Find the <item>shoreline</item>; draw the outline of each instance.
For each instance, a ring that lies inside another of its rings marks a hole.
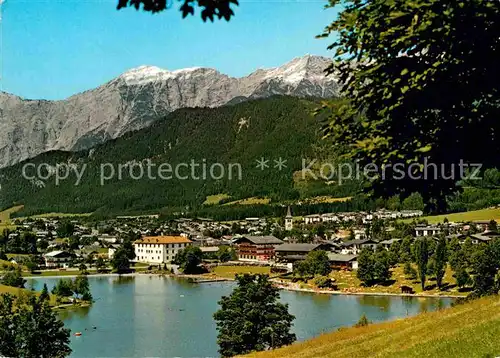
[[[42,276],[44,275],[34,276],[23,276],[24,279],[37,279],[56,278],[60,279],[65,278],[75,278],[79,276],[79,274],[74,274],[76,275],[50,275]],[[126,277],[136,276],[140,274],[141,273],[137,273],[119,274],[107,273],[109,274],[88,274],[85,276],[90,277],[111,277],[128,276]]]
[[[273,280],[270,280],[281,290],[319,294],[341,295],[364,296],[382,296],[403,297],[426,298],[450,298],[455,299],[467,297],[466,296],[449,294],[440,295],[430,294],[409,294],[399,293],[377,292],[361,292],[339,291],[295,287],[289,286]],[[176,275],[157,273],[145,273],[138,272],[134,273],[124,274],[120,275],[111,273],[109,274],[89,274],[88,277],[118,277],[122,276],[129,277],[133,277],[141,275],[158,276],[166,276],[177,279],[197,279],[202,280],[194,283],[205,284],[206,283],[215,283],[234,282],[235,278],[230,278],[218,276],[214,277],[199,275]],[[28,276],[23,278],[27,279],[50,278],[60,279],[63,278],[74,278],[79,275],[64,275],[58,276]]]
[[[422,294],[408,294],[398,293],[376,292],[356,292],[342,291],[320,290],[316,290],[308,288],[297,288],[280,285],[277,285],[280,289],[288,291],[304,292],[309,293],[321,294],[340,295],[368,296],[386,296],[401,297],[424,298],[452,298],[454,299],[463,298],[467,296],[453,295],[444,295]]]

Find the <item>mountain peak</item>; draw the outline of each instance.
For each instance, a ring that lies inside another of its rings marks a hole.
[[[187,68],[171,71],[155,66],[143,65],[136,68],[131,69],[122,74],[119,78],[124,80],[129,85],[143,84],[156,81],[160,81],[182,77],[188,77],[195,73],[218,72],[215,70],[210,68],[194,67]]]
[[[304,56],[295,58],[281,66],[273,69],[267,70],[266,78],[276,78],[292,84],[298,83],[305,79],[314,80],[325,80],[325,69],[331,64],[332,60],[326,57],[309,55],[310,54]]]
[[[323,57],[308,55],[296,58],[279,67],[268,69],[260,69],[245,77],[237,78],[223,74],[214,69],[202,67],[192,67],[172,71],[155,66],[142,66],[128,70],[113,80],[97,88],[86,91],[58,101],[28,100],[0,93],[0,110],[2,117],[0,124],[0,167],[14,163],[50,150],[79,150],[91,147],[106,140],[119,137],[125,133],[146,127],[179,108],[216,107],[232,104],[251,99],[264,98],[276,95],[329,98],[338,96],[339,88],[333,76],[325,77],[324,70],[332,61]]]

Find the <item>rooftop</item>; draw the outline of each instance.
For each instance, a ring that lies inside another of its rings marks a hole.
[[[330,261],[337,262],[349,262],[354,260],[358,257],[355,255],[346,255],[342,254],[328,253],[328,257]]]
[[[281,244],[284,242],[283,241],[271,235],[269,236],[258,236],[246,235],[236,239],[236,242],[240,241],[245,239],[255,244]]]
[[[309,252],[314,250],[320,246],[322,245],[320,244],[298,243],[285,243],[287,244],[283,244],[276,248],[276,251],[289,252]]]
[[[136,241],[135,240],[135,244],[170,244],[191,243],[192,241],[182,236],[152,236],[150,237],[145,237]]]

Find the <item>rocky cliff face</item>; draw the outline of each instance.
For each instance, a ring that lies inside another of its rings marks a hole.
[[[0,167],[7,166],[50,150],[76,150],[88,148],[112,138],[116,138],[127,132],[145,127],[174,110],[187,107],[217,107],[250,99],[267,97],[278,94],[295,96],[334,97],[338,95],[338,86],[334,78],[324,76],[323,71],[331,61],[327,58],[312,56],[297,58],[278,68],[258,70],[246,77],[235,78],[222,74],[216,70],[207,68],[191,68],[174,71],[168,71],[152,66],[142,66],[127,72],[98,88],[81,93],[61,101],[27,100],[0,91]]]

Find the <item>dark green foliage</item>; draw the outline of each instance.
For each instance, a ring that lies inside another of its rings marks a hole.
[[[55,295],[61,297],[69,297],[73,296],[73,283],[71,279],[60,279],[57,284],[53,287],[52,292]]]
[[[374,261],[375,263],[373,268],[374,272],[374,278],[376,282],[386,282],[391,278],[392,274],[390,270],[390,261],[388,252],[384,249],[380,251],[377,250],[374,254]]]
[[[319,288],[328,288],[332,287],[332,279],[327,276],[316,276],[314,280],[314,284]]]
[[[361,280],[364,285],[369,286],[381,282],[385,282],[390,279],[392,274],[390,270],[390,254],[384,249],[379,249],[375,252],[369,248],[363,248],[358,257],[358,264],[357,277]]]
[[[39,299],[43,301],[46,300],[48,301],[50,298],[47,285],[44,282],[43,288],[40,294]]]
[[[87,270],[87,266],[83,263],[82,262],[79,266],[79,270],[81,274],[88,274]]]
[[[200,13],[203,21],[209,20],[213,22],[215,18],[219,19],[224,19],[228,21],[235,15],[231,7],[233,5],[238,5],[238,0],[181,0],[182,5],[178,8],[181,12],[183,18],[195,14],[195,9],[200,7],[201,11]],[[120,9],[131,6],[138,10],[142,8],[144,11],[156,13],[166,10],[172,6],[172,2],[165,0],[118,0],[118,4],[117,8]]]
[[[331,268],[329,260],[326,252],[321,250],[313,251],[308,253],[305,260],[297,262],[294,266],[294,272],[295,276],[303,278],[312,277],[318,275],[323,276],[327,276],[331,272]]]
[[[11,238],[8,237],[10,233],[8,230],[4,230],[3,241],[6,252],[20,254],[37,254],[37,239],[35,234],[29,231],[25,231],[18,235]]]
[[[122,213],[140,213],[155,212],[166,207],[171,208],[171,213],[185,212],[187,207],[190,214],[206,217],[207,212],[221,217],[241,210],[230,206],[206,207],[202,205],[208,195],[226,193],[234,199],[253,197],[268,197],[276,201],[319,195],[352,196],[361,190],[361,184],[355,181],[346,181],[339,185],[326,185],[323,180],[294,181],[293,174],[302,169],[302,159],[315,158],[320,155],[335,159],[335,154],[331,147],[322,148],[319,154],[320,124],[310,114],[317,104],[313,101],[289,97],[275,97],[212,109],[181,109],[156,122],[150,127],[130,133],[96,147],[91,151],[45,153],[29,161],[35,164],[46,163],[52,165],[70,162],[86,168],[80,184],[75,186],[76,175],[72,175],[57,187],[53,176],[45,182],[45,188],[38,187],[22,177],[23,163],[0,170],[2,177],[2,195],[0,199],[0,207],[8,207],[15,203],[23,203],[26,209],[16,214],[22,216],[44,212],[95,213],[96,217]],[[179,164],[193,162],[200,164],[192,177],[190,169],[181,170],[181,176],[188,175],[189,179],[161,178],[158,174],[158,167],[163,163],[169,164],[174,168]],[[262,157],[272,160],[281,157],[287,160],[287,167],[280,171],[273,168],[263,171],[256,167],[256,158]],[[118,175],[118,165],[133,162],[143,162],[144,180],[131,179],[129,167],[122,168],[122,180]],[[371,210],[365,205],[346,203],[324,203],[316,210],[327,210],[331,207],[337,207],[341,210]],[[101,163],[108,163],[114,167],[116,174],[113,179],[101,181]],[[226,174],[221,180],[210,176],[210,167],[215,163],[222,163]],[[69,237],[72,232],[70,224],[66,222],[57,230],[60,236]],[[282,207],[268,209],[259,207],[257,211],[271,214],[275,211],[283,211]],[[243,118],[250,118],[250,125],[239,130],[238,123]],[[206,163],[207,179],[202,178],[202,163]],[[152,166],[152,179],[148,178],[148,159]],[[241,216],[248,215],[252,208],[242,208]],[[307,211],[310,207],[306,205],[302,210]],[[166,217],[170,211],[165,210]]]
[[[63,238],[67,238],[72,236],[74,232],[75,228],[74,224],[67,220],[65,220],[61,222],[57,228],[57,233],[58,237]]]
[[[186,274],[198,273],[199,271],[198,265],[202,262],[203,255],[201,249],[198,247],[193,246],[189,246],[184,249],[180,251],[176,254],[174,258],[173,263],[180,266],[181,270]]]
[[[95,266],[98,272],[101,272],[105,267],[106,269],[106,265],[103,258],[102,257],[98,257],[96,261]]]
[[[130,271],[130,265],[129,254],[126,249],[122,246],[120,246],[115,252],[111,260],[111,265],[116,272],[121,273],[126,273]]]
[[[218,252],[217,253],[217,257],[220,262],[225,262],[238,259],[237,258],[236,251],[230,247],[226,246],[221,246]]]
[[[464,257],[464,253],[460,244],[458,238],[454,237],[448,244],[449,262],[451,267],[453,271],[457,272],[459,268],[466,267],[466,258]]]
[[[471,279],[469,274],[465,268],[463,267],[459,267],[456,272],[455,276],[456,280],[456,283],[459,288],[463,288],[466,286],[471,284]]]
[[[230,357],[255,351],[259,351],[276,348],[293,343],[296,339],[296,335],[290,332],[294,318],[288,311],[288,305],[279,302],[279,290],[269,280],[267,275],[245,275],[236,275],[237,286],[229,296],[224,296],[219,302],[220,308],[214,315],[217,324],[218,334],[219,353],[224,357]]]
[[[478,249],[474,254],[472,261],[472,265],[474,273],[474,294],[480,296],[498,293],[498,286],[496,280],[500,267],[500,239],[496,239],[490,243]]]
[[[415,257],[415,261],[417,265],[418,269],[418,275],[421,282],[421,286],[423,291],[425,291],[425,284],[427,276],[427,267],[429,259],[429,250],[428,239],[424,237],[416,240],[414,244]]]
[[[335,42],[329,47],[335,50],[336,61],[331,70],[340,72],[337,76],[343,86],[343,95],[350,100],[343,108],[334,110],[327,131],[334,143],[342,143],[343,148],[349,148],[349,157],[361,160],[361,164],[374,163],[381,167],[385,164],[387,169],[385,179],[379,178],[372,185],[376,194],[389,197],[399,192],[404,198],[409,192],[421,192],[430,208],[438,211],[446,208],[445,197],[455,191],[457,178],[447,179],[441,174],[436,180],[432,173],[424,180],[397,180],[394,164],[424,163],[426,157],[430,163],[445,164],[445,177],[450,178],[451,164],[465,163],[484,163],[486,168],[499,166],[500,148],[496,134],[499,130],[500,96],[497,80],[499,76],[500,48],[500,2],[487,0],[454,1],[450,0],[397,0],[388,2],[384,0],[330,0],[330,6],[338,6],[341,10],[336,20],[325,29],[323,36],[335,35]],[[415,174],[422,174],[423,168],[415,168]],[[468,145],[458,145],[466,141]]]
[[[0,355],[10,357],[21,357],[60,358],[68,356],[71,352],[69,344],[70,331],[64,328],[63,322],[58,319],[57,314],[49,307],[47,296],[40,296],[38,299],[33,296],[29,298],[27,304],[20,302],[16,302],[13,296],[3,294],[0,297]]]
[[[81,297],[85,300],[87,301],[91,301],[92,300],[92,296],[90,292],[90,288],[88,279],[87,275],[80,275],[75,278],[75,279],[73,283],[73,291],[77,298]]]
[[[374,267],[375,263],[373,257],[373,251],[368,248],[363,248],[358,256],[358,269],[356,273],[358,279],[362,281],[366,285],[370,285],[374,280]]]
[[[400,258],[399,263],[404,263],[412,261],[413,256],[412,253],[412,245],[413,241],[412,237],[408,236],[405,236],[401,243],[400,254]]]
[[[390,246],[388,254],[388,258],[390,266],[394,267],[395,266],[400,262],[401,252],[401,246],[400,242],[395,242]]]
[[[38,269],[38,265],[34,257],[29,257],[28,259],[23,262],[23,263],[29,271],[31,273]]]
[[[24,288],[26,281],[22,276],[21,270],[20,267],[16,267],[16,269],[4,273],[2,278],[0,281],[1,284],[8,286],[20,288]]]
[[[406,261],[404,265],[404,273],[407,278],[411,280],[415,280],[417,277],[417,272],[412,266],[410,261]]]
[[[331,272],[331,268],[329,260],[326,252],[321,250],[315,250],[308,253],[304,263],[309,267],[308,272],[312,275],[316,275],[327,276]]]
[[[440,238],[437,245],[433,257],[434,265],[434,276],[435,274],[437,284],[440,289],[442,288],[442,282],[445,272],[447,264],[447,252],[446,241],[444,238]]]

